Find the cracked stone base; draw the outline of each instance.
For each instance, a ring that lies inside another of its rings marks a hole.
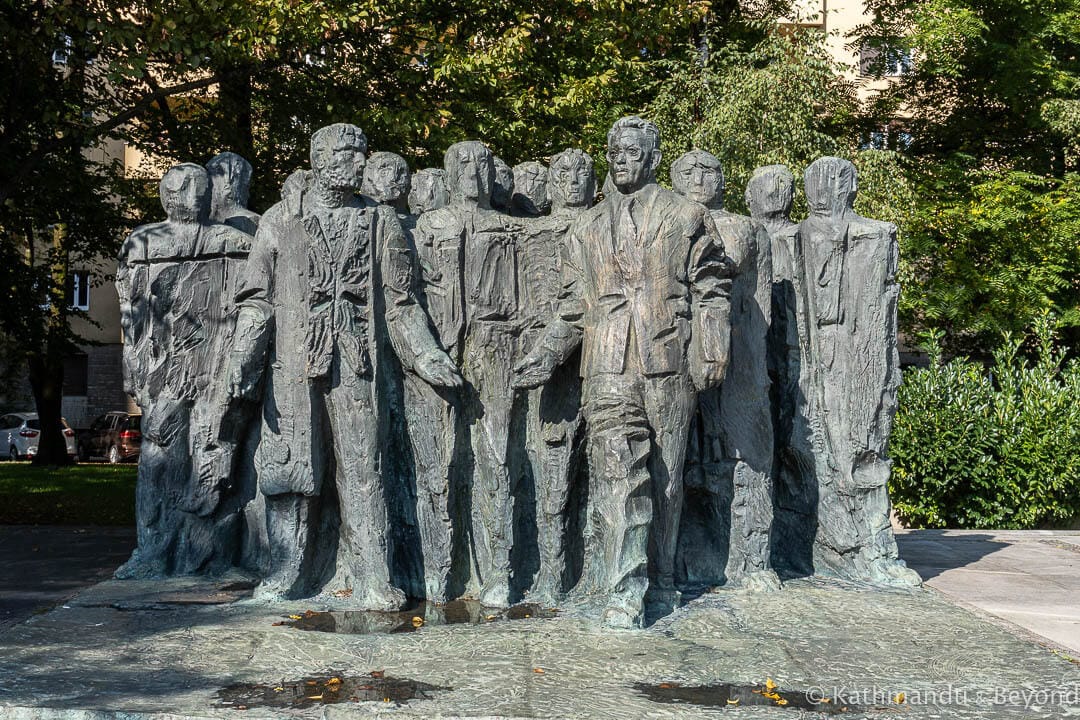
[[[764,684],[769,677],[785,692],[807,692],[860,707],[839,717],[974,718],[1061,718],[1080,714],[1080,667],[1039,645],[1017,637],[926,590],[883,590],[815,579],[788,582],[779,592],[726,591],[703,596],[645,631],[603,630],[593,621],[567,614],[552,618],[423,627],[414,632],[354,635],[303,631],[278,624],[286,615],[325,609],[304,601],[276,607],[236,597],[251,589],[243,577],[220,580],[110,581],[85,591],[70,602],[0,634],[0,717],[18,720],[170,720],[174,718],[364,718],[388,715],[416,718],[790,718],[815,716],[793,707],[714,707],[656,702],[634,687],[643,684],[675,686]],[[222,706],[219,691],[234,684],[283,685],[311,676],[364,676],[373,673],[443,688],[403,704],[365,700],[282,708]]]

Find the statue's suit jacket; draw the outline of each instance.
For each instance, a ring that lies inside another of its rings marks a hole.
[[[241,367],[248,383],[263,379],[263,430],[256,461],[261,491],[268,495],[287,493],[318,494],[321,480],[312,460],[330,448],[312,448],[313,399],[331,385],[333,360],[337,357],[341,384],[358,393],[371,392],[370,385],[383,362],[384,347],[387,338],[402,364],[410,368],[424,351],[435,346],[426,316],[412,293],[412,256],[394,210],[365,198],[355,198],[349,230],[340,238],[329,237],[306,205],[303,192],[287,198],[269,209],[262,218],[248,262],[246,278],[237,300],[241,308],[233,349],[232,367]]]
[[[632,263],[619,250],[619,213],[627,197],[616,192],[575,219],[564,252],[558,318],[550,324],[540,345],[561,364],[582,343],[581,375],[586,378],[599,374],[623,374],[630,352],[636,352],[644,375],[691,373],[700,385],[714,386],[724,379],[730,341],[729,306],[732,266],[704,208],[652,183],[635,194],[638,251]]]

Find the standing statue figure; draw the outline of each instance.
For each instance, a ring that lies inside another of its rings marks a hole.
[[[445,171],[441,168],[427,168],[416,172],[413,176],[411,182],[411,188],[408,195],[408,205],[410,213],[415,217],[445,206],[449,203],[449,194],[446,186]]]
[[[789,219],[795,192],[794,176],[783,164],[756,168],[747,185],[744,197],[752,217],[763,224],[769,232],[773,258],[772,313],[768,347],[769,373],[771,382],[770,397],[774,443],[774,461],[773,465],[775,518],[773,528],[773,554],[775,568],[789,573],[810,572],[813,539],[811,530],[796,531],[785,527],[789,518],[798,516],[788,512],[793,506],[792,498],[802,494],[801,481],[802,473],[791,451],[793,420],[799,400],[800,352],[798,318],[798,297],[795,291],[795,272],[794,255],[799,225]]]
[[[918,584],[918,576],[899,561],[891,527],[887,483],[891,464],[886,454],[900,380],[897,343],[898,251],[895,225],[863,218],[852,210],[858,186],[855,167],[843,158],[822,157],[810,165],[805,172],[805,187],[810,216],[799,226],[795,256],[796,290],[799,295],[799,336],[801,344],[800,407],[795,419],[793,449],[804,472],[802,479],[807,500],[816,499],[817,530],[813,550],[814,570],[857,579],[900,584]]]
[[[512,205],[512,199],[514,192],[514,171],[502,158],[494,157],[495,174],[490,199],[490,204],[493,209],[503,212],[510,212]]]
[[[414,463],[417,489],[417,513],[423,561],[425,598],[439,604],[462,594],[468,569],[459,567],[461,558],[468,562],[469,527],[471,520],[469,490],[464,465],[468,456],[464,399],[459,389],[431,387],[408,372],[405,377],[405,406],[407,430]],[[457,151],[467,151],[473,144],[459,143],[446,152],[446,169],[421,170],[414,178],[414,196],[410,196],[410,207],[417,216],[414,236],[419,272],[420,299],[431,319],[436,337],[454,363],[460,367],[464,359],[466,324],[465,278],[465,210],[468,203],[456,182],[447,187],[448,171],[455,179],[460,170]]]
[[[767,364],[767,340],[771,311],[772,277],[770,242],[766,229],[759,222],[724,210],[724,176],[720,161],[711,154],[697,149],[677,158],[670,171],[675,192],[706,207],[736,271],[731,290],[731,355],[726,380],[721,387],[701,392],[695,430],[691,443],[692,466],[687,470],[688,495],[682,563],[689,585],[744,584],[761,589],[777,589],[780,583],[770,568],[769,540],[772,521],[772,470],[773,448]]]
[[[411,177],[407,162],[400,155],[390,152],[381,151],[371,154],[365,166],[361,192],[379,203],[392,207],[398,215],[399,219],[403,221],[409,217],[409,208],[408,201],[411,184]]]
[[[257,596],[270,599],[299,596],[317,582],[311,559],[324,476],[332,469],[339,514],[336,574],[326,587],[362,609],[397,609],[405,595],[391,584],[387,544],[388,520],[382,471],[388,449],[384,401],[375,377],[392,350],[404,366],[436,386],[455,386],[462,382],[453,364],[431,336],[426,316],[413,295],[412,258],[394,210],[354,194],[360,187],[368,141],[358,127],[336,123],[318,130],[311,138],[311,173],[289,178],[282,200],[264,214],[254,245],[244,286],[237,297],[240,307],[228,377],[231,397],[262,402],[263,431],[255,459],[260,491],[265,495],[271,571],[257,590]]]
[[[478,141],[454,143],[445,153],[445,167],[451,200],[450,205],[424,215],[417,229],[417,246],[425,267],[427,302],[443,343],[460,359],[468,386],[464,412],[471,452],[471,484],[467,513],[471,520],[473,563],[467,590],[488,606],[507,606],[510,594],[510,552],[513,542],[513,511],[510,481],[510,432],[513,395],[510,382],[517,341],[518,291],[516,273],[516,239],[521,224],[492,209],[491,201],[495,178],[495,160],[489,149]],[[443,433],[443,464],[456,435],[448,430]]]
[[[229,225],[253,237],[259,225],[260,216],[247,208],[252,174],[252,165],[245,159],[234,152],[225,152],[215,156],[205,166],[209,176],[212,194],[210,217],[213,222]]]
[[[570,359],[555,369],[550,382],[528,392],[526,400],[525,445],[535,492],[539,568],[529,594],[530,601],[548,605],[555,604],[561,596],[566,565],[564,538],[566,532],[569,491],[574,468],[575,440],[580,424],[581,382],[578,362]],[[562,261],[572,223],[593,204],[596,188],[592,157],[579,150],[568,149],[554,156],[551,161],[550,182],[551,215],[533,220],[535,224],[519,248],[519,278],[522,294],[522,348],[532,348],[544,332],[546,324],[556,313],[562,274]]]
[[[513,185],[512,208],[514,214],[524,217],[535,217],[546,215],[550,210],[552,203],[549,193],[549,176],[548,169],[541,163],[534,161],[527,161],[513,167]]]
[[[661,158],[659,132],[654,124],[633,116],[616,121],[609,133],[607,154],[614,192],[573,221],[564,260],[558,313],[531,351],[516,367],[518,388],[539,387],[581,345],[589,473],[585,566],[575,593],[603,598],[602,622],[610,626],[629,627],[642,624],[648,590],[651,612],[668,612],[679,599],[674,583],[676,550],[683,499],[683,472],[689,428],[699,390],[714,388],[724,379],[730,342],[729,301],[731,266],[705,208],[657,185],[654,175]]]
[[[122,247],[117,282],[125,344],[125,384],[143,413],[143,447],[136,493],[138,545],[130,560],[116,573],[120,577],[150,577],[223,571],[234,565],[240,546],[239,499],[232,493],[233,441],[223,423],[226,402],[224,386],[218,384],[233,320],[231,297],[252,238],[235,228],[210,222],[210,179],[204,167],[188,163],[173,167],[161,178],[160,196],[168,221],[135,228]]]

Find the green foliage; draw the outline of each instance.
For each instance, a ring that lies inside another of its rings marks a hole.
[[[900,392],[900,406],[889,447],[894,466],[889,489],[898,514],[916,527],[937,527],[1025,529],[1064,524],[1080,517],[1080,365],[1075,361],[1065,364],[1063,353],[1054,348],[1051,321],[1045,316],[1035,322],[1036,360],[1027,360],[1020,352],[1023,341],[1007,335],[995,353],[989,374],[983,366],[960,357],[943,364],[939,347],[935,344],[930,368],[907,370]]]
[[[661,126],[664,158],[660,173],[665,179],[671,162],[689,149],[699,148],[713,153],[723,162],[728,189],[726,203],[731,209],[745,211],[741,191],[757,166],[779,163],[787,165],[799,179],[806,165],[822,155],[851,155],[850,146],[845,140],[856,106],[853,86],[840,75],[839,67],[830,58],[820,33],[810,31],[785,34],[771,32],[747,51],[735,42],[721,45],[719,50],[703,60],[698,54],[659,63],[669,76],[658,84],[648,116]]]
[[[946,158],[958,152],[977,158],[983,167],[1007,165],[1031,172],[1057,175],[1080,168],[1075,150],[1075,103],[1080,97],[1080,5],[1074,0],[869,0],[867,8],[874,20],[858,29],[853,44],[879,48],[894,53],[908,51],[913,55],[913,68],[883,96],[874,112],[878,118],[889,119],[902,115],[914,141],[909,152],[919,157]],[[885,52],[875,69],[880,74],[886,73]]]
[[[901,311],[903,325],[908,328],[940,328],[947,350],[979,353],[1004,332],[1020,332],[1048,310],[1059,316],[1063,327],[1073,335],[1080,324],[1080,175],[1071,173],[1058,180],[1010,170],[980,171],[961,159],[950,163],[936,163],[916,177],[916,210],[905,221],[901,240],[905,269]]]
[[[611,121],[645,106],[653,62],[694,37],[710,6],[700,0],[664,0],[643,8],[624,2],[495,3],[490,0],[421,1],[381,0],[302,3],[263,0],[245,5],[231,5],[227,23],[215,18],[215,10],[195,10],[200,19],[170,32],[200,35],[198,28],[206,23],[228,33],[226,42],[214,41],[186,58],[205,56],[201,67],[218,81],[175,102],[151,106],[127,139],[155,157],[173,160],[203,160],[219,150],[234,149],[252,160],[255,170],[252,204],[260,210],[276,200],[281,182],[293,170],[306,164],[308,136],[317,128],[331,122],[354,122],[366,131],[372,148],[393,150],[406,156],[414,167],[441,165],[446,146],[467,138],[482,138],[509,163],[546,157],[571,145],[599,155]],[[166,58],[160,57],[149,64],[156,69]],[[180,82],[183,67],[168,82]]]

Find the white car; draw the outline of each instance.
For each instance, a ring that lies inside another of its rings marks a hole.
[[[37,453],[40,434],[40,422],[37,413],[10,413],[0,417],[0,458],[5,452],[8,460],[27,459],[32,459]],[[61,421],[68,453],[72,458],[76,458],[75,432],[71,429],[66,421],[62,417]]]

